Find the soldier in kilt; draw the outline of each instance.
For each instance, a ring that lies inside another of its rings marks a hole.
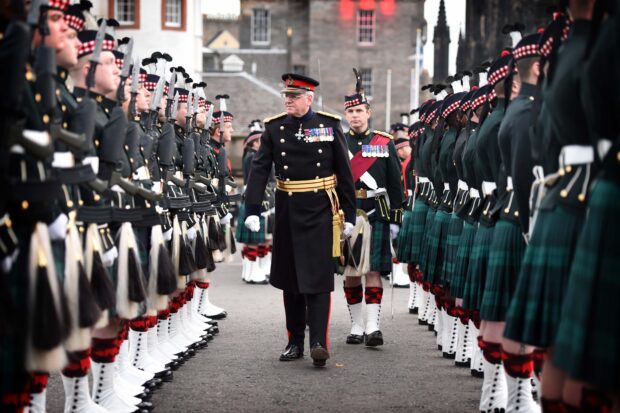
[[[266,216],[262,215],[269,210],[263,212],[260,217],[260,230],[257,232],[252,232],[243,225],[243,221],[245,214],[245,205],[243,201],[239,207],[238,222],[236,228],[236,241],[240,243],[245,244],[241,250],[242,264],[243,264],[242,277],[242,281],[252,284],[267,284],[267,273],[263,270],[259,264],[259,257],[266,248]],[[260,145],[260,137],[263,131],[263,128],[259,120],[254,120],[249,126],[250,132],[244,140],[243,166],[244,184],[247,185],[250,170],[252,161]]]
[[[490,247],[500,206],[498,200],[505,196],[506,182],[506,174],[502,165],[498,143],[498,133],[505,111],[507,95],[506,90],[510,91],[513,85],[510,64],[512,57],[510,52],[505,52],[490,65],[488,76],[489,82],[497,97],[493,107],[487,107],[492,112],[487,116],[483,115],[480,128],[477,134],[476,147],[478,158],[476,165],[478,178],[482,181],[481,187],[483,195],[482,210],[469,262],[467,280],[463,298],[463,307],[478,317],[486,280]],[[501,349],[498,338],[495,342],[486,341],[485,326],[481,324],[479,344],[483,354],[484,379],[480,402],[480,411],[504,408],[506,403],[506,386],[501,363]],[[493,390],[495,397],[491,398]]]
[[[398,234],[402,218],[402,209],[404,201],[401,168],[392,135],[368,129],[372,111],[361,86],[361,79],[355,69],[356,78],[356,94],[345,97],[345,116],[351,128],[346,135],[356,193],[356,205],[358,210],[362,210],[366,216],[358,216],[357,220],[368,219],[371,228],[368,272],[362,272],[356,268],[358,263],[353,265],[353,271],[345,271],[344,291],[352,323],[351,330],[345,341],[349,344],[359,344],[363,342],[366,346],[373,347],[383,345],[383,337],[380,328],[380,313],[383,290],[381,276],[389,274],[392,270],[392,241]],[[366,304],[366,321],[365,328],[362,313],[363,300]],[[365,289],[362,284],[362,275],[365,279]]]
[[[617,280],[620,253],[616,235],[620,226],[618,201],[620,197],[620,134],[617,119],[620,90],[620,68],[616,53],[609,53],[617,48],[620,37],[620,25],[618,20],[620,9],[616,9],[609,16],[606,22],[601,23],[602,14],[595,14],[593,26],[602,25],[599,33],[593,32],[590,37],[596,39],[583,73],[582,103],[591,132],[590,141],[597,146],[597,157],[602,163],[602,170],[593,184],[590,192],[584,227],[579,237],[571,267],[568,285],[555,341],[555,349],[552,363],[568,375],[564,385],[563,400],[571,407],[594,412],[609,411],[620,406],[620,392],[618,388],[620,369],[620,359],[617,350],[620,345],[620,328],[617,315],[620,311],[617,298],[620,292]],[[609,150],[610,138],[614,136],[615,140]]]
[[[549,354],[542,371],[542,409],[553,411],[563,406],[562,396],[565,374],[551,363],[560,316],[578,237],[583,226],[589,184],[593,174],[594,150],[589,140],[589,130],[585,120],[583,107],[579,105],[582,81],[581,71],[575,69],[581,67],[587,47],[594,1],[569,1],[569,8],[573,21],[566,41],[558,52],[556,61],[550,65],[551,71],[546,74],[545,93],[545,114],[548,118],[552,141],[550,148],[544,148],[543,157],[558,158],[560,166],[559,171],[544,170],[545,175],[558,174],[549,180],[545,179],[546,193],[539,206],[536,219],[522,264],[515,293],[508,311],[504,335],[512,340],[546,349]]]
[[[462,284],[463,277],[455,277],[457,255],[465,222],[463,218],[467,213],[467,206],[469,202],[469,191],[464,172],[463,154],[469,137],[475,124],[474,119],[476,115],[471,110],[471,99],[476,90],[471,90],[465,94],[459,103],[458,115],[461,127],[458,133],[452,157],[458,179],[456,193],[453,205],[453,210],[448,229],[446,240],[446,250],[442,267],[442,271],[450,286],[450,293],[454,300],[451,310],[452,315],[458,317],[455,359],[455,365],[461,367],[470,365],[469,360],[471,356],[467,340],[471,334],[469,330],[468,318],[462,308]]]
[[[429,324],[429,319],[432,315],[432,311],[430,289],[430,284],[425,278],[425,257],[428,246],[427,242],[427,238],[432,220],[435,211],[431,207],[434,203],[435,196],[431,179],[432,171],[430,163],[432,138],[434,131],[433,127],[437,125],[437,116],[441,102],[435,100],[430,105],[426,112],[424,121],[426,125],[420,143],[418,186],[420,189],[420,194],[414,205],[412,239],[412,253],[411,258],[413,262],[418,264],[420,271],[420,279],[422,283],[424,293],[422,295],[423,306],[421,314],[419,312],[418,322],[423,325]]]
[[[445,98],[440,109],[440,120],[437,128],[443,135],[436,135],[435,139],[438,139],[433,150],[437,153],[433,157],[436,161],[436,184],[442,188],[442,193],[430,234],[431,243],[429,247],[427,272],[434,291],[438,317],[437,330],[437,342],[445,358],[455,358],[457,323],[452,310],[454,306],[454,298],[449,295],[447,280],[442,272],[445,253],[447,236],[458,179],[452,157],[459,127],[458,116],[458,107],[465,92],[458,92],[450,95]],[[460,80],[456,80],[452,86],[454,90],[461,90]],[[449,309],[451,314],[447,314]]]
[[[470,113],[469,132],[463,145],[462,161],[463,177],[468,189],[468,200],[459,210],[460,216],[463,220],[463,228],[456,253],[455,266],[451,287],[462,323],[465,327],[458,345],[456,360],[458,366],[470,366],[472,375],[482,378],[482,357],[476,341],[480,324],[480,320],[476,313],[472,313],[463,308],[463,298],[466,292],[466,288],[469,284],[468,279],[471,252],[478,227],[478,222],[482,207],[479,190],[481,183],[476,167],[478,160],[476,149],[477,136],[479,125],[479,121],[492,86],[486,83],[486,70],[480,69],[479,77],[481,86],[473,93],[469,107]],[[467,359],[471,359],[468,363]]]
[[[410,148],[409,156],[401,162],[404,187],[407,202],[403,212],[403,220],[397,241],[396,255],[399,262],[407,264],[407,270],[409,278],[409,290],[408,309],[410,314],[417,314],[417,296],[418,290],[415,275],[416,272],[409,260],[411,252],[411,233],[412,207],[414,195],[416,178],[415,171],[416,160],[414,150],[416,143],[417,133],[421,122],[417,121],[409,126],[408,131],[408,144]],[[411,114],[417,113],[415,109]]]
[[[411,165],[411,156],[412,148],[409,135],[409,113],[401,113],[401,121],[390,126],[390,134],[394,137],[394,141],[400,165],[401,173],[401,177],[405,198],[408,198],[408,191],[413,192],[413,165]],[[401,238],[401,232],[399,231],[398,236],[393,242],[396,255],[393,259],[393,268],[391,280],[391,284],[397,288],[402,288],[409,287],[410,291],[410,296],[408,302],[408,309],[411,307],[415,290],[411,288],[411,280],[408,274],[408,264],[399,260],[399,245],[398,243]],[[406,208],[403,208],[403,223],[405,214]],[[405,228],[401,222],[401,229]]]
[[[528,199],[533,177],[531,172],[533,165],[530,148],[529,129],[533,103],[537,95],[536,84],[539,74],[539,60],[538,43],[541,35],[537,33],[522,38],[512,51],[513,59],[511,66],[517,68],[520,87],[519,94],[515,93],[516,82],[512,82],[512,93],[509,89],[510,81],[505,81],[506,97],[510,102],[499,131],[499,146],[502,164],[502,170],[508,173],[505,190],[498,202],[499,220],[496,224],[490,247],[486,281],[480,311],[484,344],[488,348],[500,349],[507,387],[506,404],[508,410],[513,410],[518,406],[520,410],[531,412],[539,411],[539,407],[532,397],[531,377],[533,372],[533,348],[522,347],[517,343],[503,338],[506,312],[512,298],[517,280],[525,247],[523,234],[527,233],[529,221]]]

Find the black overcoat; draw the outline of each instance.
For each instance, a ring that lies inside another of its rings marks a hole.
[[[264,120],[266,131],[262,134],[260,149],[254,157],[246,191],[246,216],[258,215],[264,192],[274,163],[277,178],[284,181],[308,180],[336,175],[338,183],[337,192],[347,222],[355,223],[355,197],[353,180],[345,141],[338,116],[310,111],[303,118],[297,118],[283,114]],[[332,257],[332,211],[327,193],[323,189],[315,192],[295,193],[276,191],[276,204],[272,263],[269,282],[275,287],[286,291],[307,294],[314,294],[334,291],[334,261]],[[318,133],[322,138],[306,139],[305,134]]]

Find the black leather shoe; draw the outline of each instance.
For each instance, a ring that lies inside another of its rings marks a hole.
[[[418,308],[416,307],[414,308],[409,308],[409,313],[412,314],[418,314]]]
[[[456,354],[455,353],[451,353],[443,352],[443,358],[450,359],[455,359]]]
[[[330,358],[328,350],[319,343],[315,343],[311,348],[310,355],[313,360],[313,365],[319,367],[324,367],[326,364],[326,360]]]
[[[164,370],[155,374],[155,377],[162,380],[164,382],[168,382],[172,381],[173,377],[173,374],[171,370],[169,369],[165,369],[167,370]]]
[[[418,324],[421,325],[428,325],[428,322],[425,320],[418,319]]]
[[[153,405],[151,402],[140,402],[136,407],[142,410],[148,410],[146,411],[152,410],[154,406]]]
[[[279,360],[282,361],[291,361],[299,359],[303,357],[303,348],[297,345],[298,344],[294,344],[290,343],[292,344],[288,344],[284,351],[280,356]]]
[[[471,365],[470,360],[463,362],[455,361],[455,366],[463,368],[469,368]]]
[[[210,318],[210,319],[217,320],[225,319],[227,317],[227,313],[226,311],[222,311],[222,312],[212,315],[210,315],[206,316]]]
[[[365,336],[365,345],[368,347],[374,347],[383,345],[383,338],[382,334],[380,330],[377,330]]]
[[[364,342],[364,335],[350,334],[349,334],[346,339],[346,343],[349,344],[360,344]]]

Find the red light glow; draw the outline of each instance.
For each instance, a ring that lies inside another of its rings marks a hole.
[[[379,6],[382,14],[385,16],[393,16],[395,12],[396,7],[395,0],[382,0]]]
[[[355,5],[353,1],[354,0],[340,0],[339,8],[340,10],[340,17],[342,21],[347,21],[352,20],[355,10]]]

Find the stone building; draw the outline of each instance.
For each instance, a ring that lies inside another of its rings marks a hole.
[[[364,86],[374,109],[374,128],[384,129],[387,121],[396,122],[401,112],[409,111],[413,62],[412,57],[417,29],[424,26],[424,0],[242,0],[239,19],[231,20],[204,17],[203,76],[208,84],[210,77],[214,83],[218,73],[239,71],[278,92],[281,88],[280,74],[289,71],[305,74],[320,80],[321,84],[317,94],[316,107],[341,114],[344,95],[354,92],[353,66],[361,70]],[[259,112],[249,116],[250,120],[280,111],[282,106],[269,107],[258,102],[246,102],[245,110]],[[248,131],[243,123],[239,131],[242,135]],[[390,98],[389,115],[386,117],[388,94]],[[229,78],[231,82],[240,80],[238,76]],[[226,87],[226,83],[218,80],[218,86]],[[210,89],[213,95],[221,91]],[[231,93],[231,102],[236,98]]]
[[[552,18],[550,8],[559,2],[552,0],[466,0],[466,28],[463,43],[459,42],[459,57],[457,70],[473,67],[490,58],[496,57],[504,46],[510,46],[510,40],[508,36],[501,33],[502,29],[505,25],[519,22],[525,25],[525,34],[533,33],[539,28],[545,26]]]
[[[161,51],[170,53],[174,58],[176,64],[181,65],[193,74],[200,74],[202,70],[202,35],[203,31],[202,22],[202,0],[94,0],[91,12],[97,17],[115,18],[120,24],[116,31],[116,38],[128,36],[134,38],[135,44],[134,52],[142,58],[150,56],[152,52]]]

